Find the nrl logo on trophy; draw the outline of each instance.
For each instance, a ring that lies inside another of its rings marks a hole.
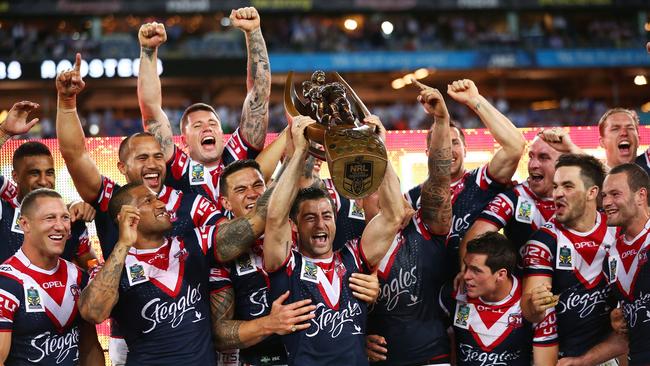
[[[318,122],[309,126],[304,133],[311,143],[310,152],[316,158],[327,161],[334,185],[339,193],[350,199],[362,198],[376,191],[383,180],[387,164],[387,154],[385,146],[373,128],[360,122],[371,113],[354,91],[338,73],[334,73],[335,81],[326,83],[326,74],[322,71],[315,71],[309,80],[302,83],[301,96],[299,96],[293,83],[293,72],[288,73],[284,91],[284,106],[289,118],[300,115],[309,116]],[[323,149],[316,147],[317,143],[322,145]]]

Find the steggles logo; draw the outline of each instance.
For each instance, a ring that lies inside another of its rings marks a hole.
[[[323,303],[318,303],[315,311],[318,315],[310,321],[315,329],[309,328],[306,334],[307,337],[315,337],[322,331],[329,333],[332,338],[336,338],[342,333],[346,323],[352,323],[354,330],[353,334],[362,334],[361,328],[354,323],[354,318],[362,314],[362,308],[357,302],[348,302],[347,308],[341,309],[337,311],[329,308]]]

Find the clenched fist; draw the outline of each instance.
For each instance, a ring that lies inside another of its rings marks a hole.
[[[260,19],[259,15],[257,11],[254,7],[244,7],[232,11],[229,17],[233,26],[245,32],[250,32],[260,27]]]
[[[163,23],[151,22],[142,25],[139,30],[138,35],[139,42],[141,47],[152,48],[157,48],[167,40],[166,30]]]

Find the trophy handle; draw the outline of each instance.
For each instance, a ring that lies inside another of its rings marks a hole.
[[[284,105],[287,117],[288,120],[292,122],[294,117],[301,115],[296,105],[296,101],[302,104],[302,101],[298,98],[292,81],[293,75],[293,71],[289,71],[285,82],[284,95]],[[305,134],[308,140],[323,144],[325,132],[325,127],[322,125],[317,123],[306,127]],[[310,145],[309,150],[310,154],[319,159],[325,161],[326,157],[325,152]],[[303,103],[302,109],[306,108]]]
[[[370,116],[371,114],[369,110],[361,100],[354,90],[352,88],[344,79],[338,72],[334,72],[335,77],[340,83],[344,85],[352,98],[355,107],[358,113],[362,114],[363,118]]]

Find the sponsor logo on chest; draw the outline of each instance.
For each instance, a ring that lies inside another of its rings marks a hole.
[[[202,300],[200,289],[201,283],[194,287],[188,286],[186,294],[172,301],[164,301],[158,297],[151,300],[142,307],[141,314],[143,320],[145,320],[148,326],[142,333],[146,334],[153,331],[162,324],[168,324],[172,329],[178,327],[187,316],[194,323],[206,319],[207,315],[202,313],[196,309],[196,304]]]

